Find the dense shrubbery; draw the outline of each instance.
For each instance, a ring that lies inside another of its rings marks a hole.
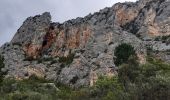
[[[39,79],[33,76],[30,79],[21,81],[17,81],[9,79],[4,79],[0,86],[0,100],[52,100],[57,97],[57,93],[56,95],[57,89],[51,85],[45,84],[48,82],[42,79]]]
[[[170,65],[159,60],[153,59],[152,57],[148,57],[148,61],[146,64],[142,65],[139,64],[136,57],[130,57],[127,63],[120,66],[119,68],[119,72],[118,76],[110,79],[106,78],[101,78],[97,81],[96,85],[90,90],[93,91],[90,95],[94,98],[98,98],[100,100],[169,100],[170,98]]]
[[[75,90],[65,85],[44,80],[45,79],[40,79],[35,76],[31,76],[30,78],[25,80],[19,81],[14,80],[10,79],[4,79],[0,85],[0,100],[59,100],[57,99],[64,100],[79,100],[83,97],[85,98],[87,92],[84,92],[84,90]],[[85,100],[87,100],[86,99],[82,99]]]
[[[123,83],[126,90],[129,93],[130,99],[137,100],[169,100],[170,98],[170,65],[158,60],[154,59],[151,57],[149,57],[148,60],[147,64],[143,65],[140,65],[134,62],[135,61],[137,60],[133,59],[130,60],[132,61],[128,61],[128,64],[123,64],[119,70],[119,78],[122,83]]]
[[[123,63],[127,63],[128,60],[130,56],[134,56],[135,55],[135,51],[133,47],[131,45],[124,43],[122,44],[117,47],[116,48],[114,54],[116,56],[115,63],[117,66],[123,64]]]
[[[127,98],[127,95],[124,88],[122,83],[120,82],[118,77],[117,76],[112,78],[104,77],[100,77],[94,87],[90,88],[90,98],[94,98],[91,100],[94,100],[95,97],[95,100],[129,100],[125,98]]]

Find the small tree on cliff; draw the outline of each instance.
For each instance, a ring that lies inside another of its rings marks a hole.
[[[117,65],[118,66],[124,63],[127,63],[130,56],[135,56],[136,55],[135,52],[134,47],[128,44],[124,43],[116,47],[114,54],[116,56],[115,63],[114,61],[115,65]]]

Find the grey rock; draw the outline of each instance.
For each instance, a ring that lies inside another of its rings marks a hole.
[[[35,42],[35,43],[43,40],[40,40],[42,36],[42,35],[46,34],[44,32],[45,30],[44,29],[49,27],[49,26],[51,22],[51,17],[50,13],[46,12],[41,15],[38,15],[34,17],[30,17],[25,20],[27,21],[24,21],[23,25],[19,28],[17,32],[13,38],[11,42],[14,43],[22,44],[22,45],[30,42],[31,41]]]
[[[147,48],[145,47],[152,47],[154,51],[158,51],[161,58],[166,61],[170,63],[170,57],[167,51],[170,51],[170,45],[167,40],[166,44],[161,41],[154,41],[155,36],[165,36],[170,34],[170,29],[169,12],[170,8],[169,4],[169,0],[140,0],[135,3],[132,2],[120,3],[115,4],[114,6],[105,8],[93,14],[90,14],[83,18],[78,17],[78,18],[66,21],[63,23],[55,23],[51,22],[51,16],[48,12],[36,16],[27,18],[23,25],[19,28],[11,42],[3,45],[0,49],[0,54],[4,56],[5,60],[4,59],[5,67],[1,71],[8,71],[6,77],[13,77],[17,79],[29,78],[31,75],[35,75],[39,77],[44,78],[48,80],[52,80],[75,87],[79,87],[93,84],[99,75],[113,76],[117,74],[117,69],[114,63],[115,58],[114,53],[116,47],[122,43],[129,43],[134,47],[137,54],[141,63],[145,63],[145,59]],[[71,59],[74,61],[68,64],[66,60],[62,61],[64,59],[68,60],[67,58]],[[52,33],[56,37],[47,36]],[[68,55],[75,54],[73,58]],[[44,38],[49,38],[46,42]]]

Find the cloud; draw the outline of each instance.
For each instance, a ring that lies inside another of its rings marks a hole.
[[[82,17],[90,13],[96,12],[97,11],[107,6],[111,6],[118,1],[112,0],[0,0],[0,41],[0,45],[1,45],[6,42],[11,40],[11,39],[17,30],[22,24],[25,19],[30,16],[34,16],[35,15],[40,14],[46,11],[51,12],[53,22],[63,22],[69,19],[75,18],[78,17]],[[119,0],[119,2],[130,1],[136,1],[134,0]]]

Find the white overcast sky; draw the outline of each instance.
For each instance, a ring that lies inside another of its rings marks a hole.
[[[105,7],[109,7],[118,2],[133,1],[133,2],[137,0],[0,0],[0,45],[4,44],[5,42],[9,42],[12,38],[16,32],[18,28],[22,25],[23,22],[27,17],[32,16],[39,14],[41,14],[46,11],[51,13],[52,17],[52,21],[57,22],[62,22],[73,18],[86,16],[87,14],[95,12]]]

